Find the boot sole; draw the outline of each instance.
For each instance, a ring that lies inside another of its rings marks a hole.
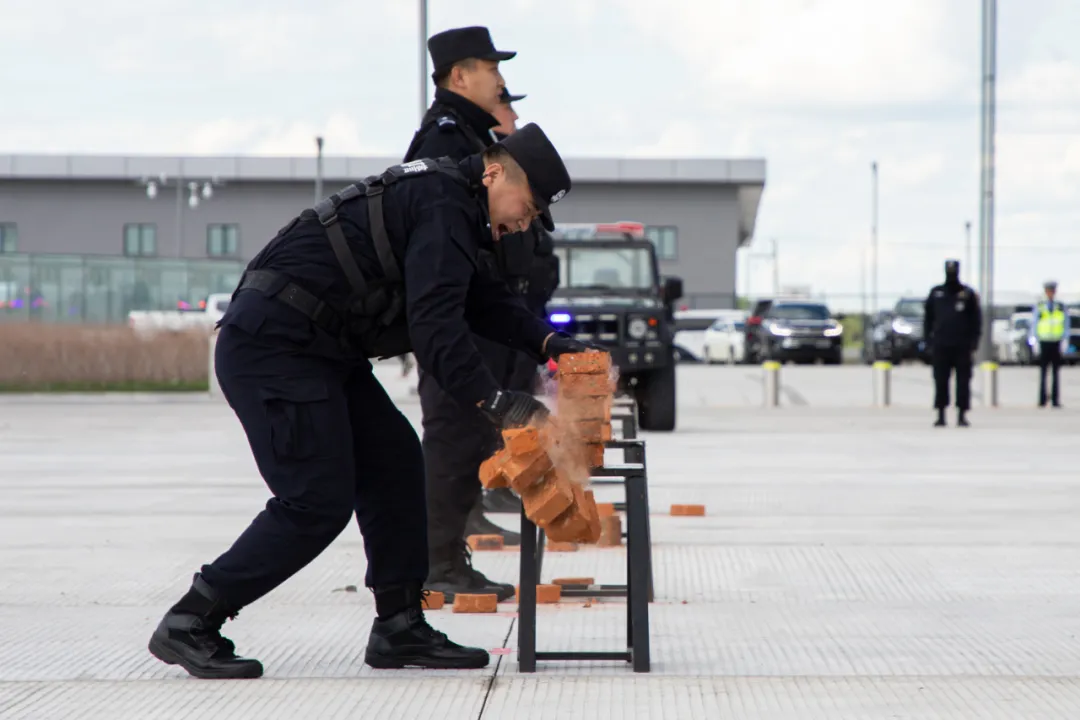
[[[178,665],[194,677],[201,679],[255,679],[262,676],[263,670],[261,666],[250,666],[240,672],[208,670],[194,665],[181,655],[171,649],[156,637],[152,637],[148,646],[149,653],[164,663],[170,665]]]
[[[488,666],[490,662],[490,656],[479,658],[463,660],[456,660],[432,658],[423,656],[398,656],[390,657],[366,655],[365,663],[374,669],[403,669],[409,667],[415,667],[429,669],[482,669]]]

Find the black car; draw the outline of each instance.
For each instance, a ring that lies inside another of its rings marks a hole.
[[[761,362],[765,360],[789,361],[810,363],[821,359],[825,364],[841,364],[843,355],[842,346],[843,326],[832,317],[827,305],[818,302],[785,300],[765,300],[758,303],[747,323],[747,357],[753,362]]]
[[[884,360],[899,364],[906,360],[921,360],[928,363],[928,350],[924,337],[924,326],[925,300],[921,298],[901,298],[892,310],[882,312],[875,316],[869,329],[864,347],[869,348],[869,353],[864,353],[865,360],[869,362]]]
[[[548,305],[549,319],[552,324],[581,339],[593,341],[607,348],[619,370],[619,387],[634,396],[638,406],[640,428],[653,431],[673,431],[676,424],[676,361],[674,347],[675,324],[672,303],[682,296],[682,280],[675,277],[661,278],[658,273],[655,246],[642,236],[639,225],[631,232],[621,231],[624,223],[614,235],[603,225],[572,233],[557,228],[554,234],[555,252],[560,262],[560,284]]]

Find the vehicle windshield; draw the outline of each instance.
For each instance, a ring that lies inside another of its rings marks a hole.
[[[774,304],[768,313],[769,319],[792,320],[828,320],[830,316],[826,306],[818,304]]]
[[[1015,321],[1015,329],[1020,330],[1028,330],[1030,327],[1030,321],[1026,318],[1017,318]]]
[[[648,290],[654,287],[656,277],[651,255],[645,247],[557,247],[555,252],[560,262],[560,289],[595,290]]]
[[[906,299],[898,302],[895,311],[897,315],[909,317],[923,317],[925,312],[925,305],[923,301],[914,299]]]

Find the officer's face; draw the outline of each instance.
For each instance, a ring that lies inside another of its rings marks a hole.
[[[1048,299],[1053,300],[1056,293],[1056,289],[1052,288],[1045,288],[1045,292]]]
[[[501,95],[505,82],[499,70],[499,63],[495,61],[476,59],[472,63],[455,66],[451,72],[450,81],[450,89],[474,103],[489,113],[493,113],[501,101]]]
[[[499,121],[500,125],[492,129],[496,132],[508,135],[512,133],[516,130],[516,123],[519,117],[514,110],[510,103],[500,103],[491,114]]]
[[[488,190],[488,203],[492,235],[495,240],[499,240],[503,235],[526,230],[538,216],[539,212],[534,202],[532,192],[525,177],[511,177],[500,164],[494,163],[486,167],[484,183]]]

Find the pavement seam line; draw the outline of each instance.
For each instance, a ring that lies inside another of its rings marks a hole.
[[[497,659],[495,669],[489,681],[479,713],[476,720],[482,720],[488,700],[493,690],[503,659],[506,655],[500,654]],[[516,623],[517,618],[512,619],[503,643],[504,648],[508,647],[508,643]]]

